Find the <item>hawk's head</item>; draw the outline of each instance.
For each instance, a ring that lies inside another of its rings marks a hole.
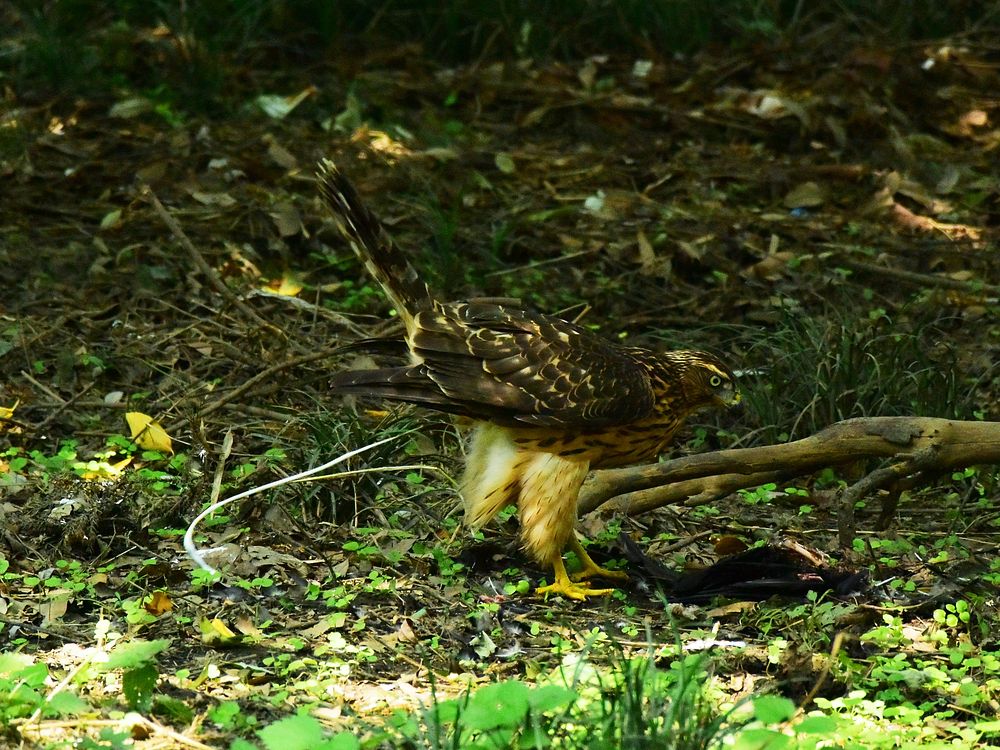
[[[693,409],[709,406],[720,406],[731,407],[740,403],[741,395],[732,370],[711,353],[696,351],[679,351],[668,353],[676,356],[676,362],[680,370],[680,382],[687,408]]]

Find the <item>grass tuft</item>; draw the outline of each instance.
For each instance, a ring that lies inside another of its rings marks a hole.
[[[778,329],[755,338],[746,360],[761,365],[761,374],[744,385],[747,417],[758,431],[757,438],[768,442],[801,438],[842,419],[873,416],[929,416],[960,419],[974,419],[979,408],[976,385],[990,373],[969,373],[963,369],[956,350],[948,342],[949,320],[940,318],[913,321],[891,320],[880,309],[860,315],[849,308],[830,309],[823,317],[800,317],[789,314]]]

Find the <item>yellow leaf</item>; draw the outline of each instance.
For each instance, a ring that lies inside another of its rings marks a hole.
[[[236,635],[223,621],[217,618],[210,619],[204,618],[198,622],[203,642],[212,645],[222,645],[236,643],[240,641],[241,637]]]
[[[266,285],[265,290],[272,293],[287,296],[294,297],[298,295],[303,287],[302,283],[292,274],[285,274],[280,280],[276,279],[271,281]]]
[[[120,478],[123,471],[132,461],[132,457],[128,457],[113,464],[103,461],[92,461],[88,462],[85,471],[81,474],[81,478],[86,481],[103,481]]]
[[[12,419],[14,412],[20,403],[18,399],[12,407],[0,407],[0,421],[7,419]]]
[[[125,417],[131,432],[131,437],[136,440],[139,446],[144,449],[169,453],[173,453],[171,438],[162,427],[151,416],[138,412],[127,412]]]
[[[169,595],[162,591],[156,591],[144,602],[144,607],[149,614],[156,616],[169,612],[173,609],[173,604]]]

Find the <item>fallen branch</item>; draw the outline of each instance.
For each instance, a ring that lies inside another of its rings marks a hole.
[[[273,324],[265,320],[227,286],[218,273],[208,262],[187,236],[179,223],[165,208],[149,185],[144,185],[142,189],[158,215],[180,244],[184,248],[193,264],[205,278],[213,290],[222,296],[225,300],[243,313],[247,318],[280,338],[287,338],[285,332]]]
[[[846,490],[841,498],[840,541],[853,536],[853,504],[866,493],[916,474],[927,475],[977,464],[1000,464],[1000,422],[975,422],[919,417],[874,417],[841,421],[811,436],[790,443],[699,454],[657,464],[597,472],[584,484],[578,508],[583,514],[607,503],[633,516],[668,504],[703,505],[739,490],[788,479],[825,468],[873,458],[897,459],[893,465],[877,470]]]

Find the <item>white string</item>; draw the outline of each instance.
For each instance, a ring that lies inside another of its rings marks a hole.
[[[359,454],[402,437],[410,433],[405,433],[380,440],[353,450],[334,459],[324,464],[284,478],[256,487],[233,496],[216,502],[201,512],[191,523],[186,530],[183,541],[183,545],[189,557],[202,569],[212,574],[216,573],[216,569],[211,566],[205,559],[205,555],[210,555],[221,551],[223,547],[217,547],[201,550],[195,546],[193,537],[198,524],[204,519],[229,503],[293,482],[299,481],[304,478],[325,470]]]

